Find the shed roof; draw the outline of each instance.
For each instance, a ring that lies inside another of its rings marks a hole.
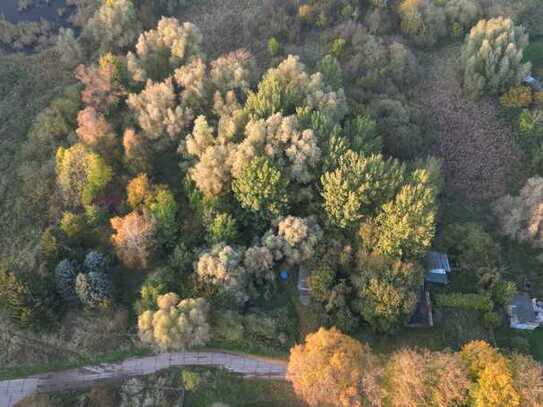
[[[443,269],[442,273],[440,270],[433,269],[435,270],[432,270],[428,271],[425,277],[425,281],[430,283],[447,284],[448,282],[448,278],[447,274]]]
[[[435,251],[429,251],[426,255],[425,260],[425,264],[428,271],[437,270],[443,270],[447,273],[451,271],[451,270],[447,254]]]
[[[522,81],[536,91],[542,91],[543,89],[543,85],[541,81],[534,77],[530,75],[529,75]]]
[[[526,294],[517,294],[513,299],[511,305],[511,312],[513,317],[516,317],[516,320],[520,323],[525,323],[536,322],[537,320],[536,314],[534,310],[532,301],[530,297]]]

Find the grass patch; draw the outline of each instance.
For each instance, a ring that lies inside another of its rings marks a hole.
[[[213,369],[194,369],[206,377],[205,382],[201,384],[197,390],[186,392],[185,405],[193,407],[208,407],[217,402],[221,402],[226,403],[231,406],[276,407],[304,407],[308,405],[297,399],[289,382],[285,381],[280,381],[257,379],[248,379],[219,370]]]
[[[524,60],[532,63],[534,72],[539,75],[543,75],[543,37],[539,37],[532,40],[524,52]]]

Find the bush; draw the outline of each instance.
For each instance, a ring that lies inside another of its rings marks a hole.
[[[271,57],[274,57],[278,55],[280,51],[280,44],[276,38],[275,37],[271,37],[268,42],[268,51]]]
[[[532,92],[530,88],[526,86],[515,86],[510,88],[507,92],[500,97],[500,103],[503,107],[508,108],[521,108],[530,106],[532,102]]]
[[[436,295],[436,304],[442,307],[465,308],[485,312],[485,315],[491,313],[494,306],[491,299],[487,295],[477,294],[470,294],[453,293],[449,294],[440,294]],[[489,316],[490,319],[493,318]]]
[[[526,338],[522,336],[515,336],[511,338],[510,345],[512,349],[518,352],[528,354],[530,353],[530,344],[527,338]]]

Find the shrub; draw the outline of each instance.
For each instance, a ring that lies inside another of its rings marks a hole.
[[[491,299],[488,296],[480,294],[470,294],[452,293],[450,294],[440,294],[436,295],[436,305],[444,307],[456,307],[470,309],[487,313],[491,312],[493,308],[493,304]]]
[[[528,107],[532,102],[532,92],[530,88],[526,86],[514,86],[505,93],[500,97],[500,103],[503,107],[508,108],[519,108]]]
[[[330,54],[336,58],[340,58],[342,55],[344,51],[346,44],[346,40],[342,38],[336,38],[332,43],[330,47]]]
[[[280,51],[280,44],[276,38],[275,37],[271,37],[268,42],[268,51],[270,55],[270,56],[274,57],[278,55]]]

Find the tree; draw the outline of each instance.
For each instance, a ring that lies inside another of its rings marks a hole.
[[[79,273],[76,278],[75,283],[75,291],[81,303],[92,308],[105,307],[109,306],[111,299],[110,285],[111,283],[107,275],[102,272],[92,272],[88,273]]]
[[[430,406],[439,407],[462,406],[468,401],[469,389],[471,384],[468,376],[467,367],[459,355],[449,352],[431,352],[427,350],[405,349],[394,352],[387,364],[385,374],[387,386],[386,399],[392,407]]]
[[[134,129],[129,128],[124,131],[122,143],[124,150],[124,156],[123,156],[125,165],[131,173],[145,173],[150,171],[151,167],[151,152],[149,147],[145,138],[136,133]]]
[[[513,21],[508,18],[500,17],[487,20],[480,20],[471,30],[465,41],[462,51],[461,60],[464,73],[464,90],[470,97],[478,97],[485,94],[496,95],[503,93],[511,87],[520,83],[530,71],[530,64],[523,63],[523,52],[528,43],[528,38],[523,27],[514,25]]]
[[[490,234],[488,234],[480,224],[474,223],[458,223],[448,225],[444,231],[442,242],[443,247],[450,255],[454,256],[456,264],[463,269],[473,271],[486,267],[494,267],[498,266],[500,262],[499,247]]]
[[[423,275],[423,270],[419,265],[400,261],[392,258],[373,256],[366,256],[361,253],[357,268],[350,278],[355,289],[356,298],[353,304],[354,309],[376,330],[382,332],[389,332],[410,316],[416,304],[418,291]]]
[[[224,212],[216,215],[208,226],[207,231],[208,239],[211,244],[216,244],[222,242],[230,243],[236,240],[239,236],[237,228],[237,224],[236,220],[231,214]]]
[[[57,182],[65,202],[70,206],[75,207],[81,204],[85,205],[89,205],[100,191],[103,190],[112,178],[112,170],[110,166],[106,164],[100,155],[91,151],[80,142],[67,149],[61,147],[57,150],[56,159]]]
[[[435,232],[435,216],[437,208],[435,186],[431,184],[427,170],[415,170],[411,183],[404,185],[393,200],[383,205],[382,211],[375,219],[374,244],[373,251],[381,255],[405,258],[416,258],[422,256],[430,248]]]
[[[197,27],[190,23],[180,24],[178,20],[174,18],[162,17],[159,21],[156,29],[144,32],[139,37],[136,46],[136,53],[128,52],[127,57],[128,69],[134,81],[144,82],[150,79],[154,81],[160,81],[167,77],[171,71],[201,56],[200,46],[202,41],[202,37]]]
[[[318,73],[310,76],[305,71],[305,66],[300,62],[298,57],[290,55],[275,68],[269,69],[258,86],[257,92],[249,92],[246,105],[246,109],[251,117],[263,119],[278,113],[285,115],[294,114],[296,107],[305,106],[317,110],[326,115],[334,122],[341,120],[347,111],[345,96],[342,88],[335,92],[329,89],[323,81],[322,75]]]
[[[148,213],[141,213],[134,211],[123,217],[115,217],[111,219],[111,225],[114,231],[112,238],[112,242],[117,251],[117,255],[127,267],[134,268],[140,267],[145,268],[154,248],[156,242],[155,238],[156,228],[155,222]]]
[[[134,210],[140,208],[144,206],[146,201],[149,200],[152,195],[152,186],[150,181],[148,177],[144,172],[136,177],[130,180],[126,188],[127,192],[127,201],[130,206]]]
[[[145,210],[152,216],[157,228],[157,237],[159,242],[167,246],[173,245],[177,235],[178,229],[177,214],[178,206],[174,196],[167,186],[163,185],[154,186],[149,180],[146,174],[140,174],[129,182],[127,186],[127,200],[132,209],[137,210]]]
[[[107,274],[109,273],[110,263],[109,259],[102,253],[96,250],[92,250],[87,253],[83,262],[83,268],[84,272],[90,274],[90,273]]]
[[[501,233],[515,240],[527,242],[537,248],[542,246],[543,238],[541,231],[541,219],[539,207],[543,201],[543,178],[537,176],[528,179],[518,196],[507,195],[496,201],[493,208],[495,214],[498,219]]]
[[[445,5],[445,12],[449,27],[448,26],[450,32],[453,37],[462,37],[468,29],[470,29],[477,20],[481,14],[481,8],[479,2],[475,0],[449,0]]]
[[[316,251],[317,245],[323,236],[323,232],[314,218],[310,217],[306,218],[301,218],[292,216],[288,216],[283,218],[279,219],[277,226],[277,233],[272,230],[268,231],[261,239],[261,244],[271,252],[275,261],[285,260],[289,265],[300,265],[312,258]]]
[[[98,64],[90,66],[80,65],[76,68],[76,77],[84,86],[81,95],[81,101],[98,112],[108,114],[114,107],[118,106],[120,99],[125,93],[123,82],[125,68],[118,57],[110,53],[106,53],[100,57]]]
[[[344,133],[351,141],[351,147],[353,151],[365,155],[378,154],[382,152],[383,143],[381,138],[376,129],[376,122],[368,115],[360,115],[347,122],[344,128]]]
[[[524,407],[535,407],[543,405],[543,368],[541,364],[533,359],[531,356],[516,353],[511,356],[511,366],[513,373],[513,379],[514,385],[518,392],[521,400],[520,405]]]
[[[59,30],[57,40],[55,46],[57,52],[60,56],[60,60],[63,65],[69,68],[75,67],[83,58],[83,53],[81,47],[79,43],[75,37],[73,30],[69,28],[67,29],[62,27]]]
[[[446,32],[445,15],[442,9],[434,4],[432,0],[402,0],[398,8],[398,12],[400,16],[402,31],[409,36],[419,45],[433,46],[440,38],[444,36]]]
[[[106,0],[89,20],[85,26],[83,36],[92,38],[98,46],[101,52],[114,51],[122,49],[132,45],[136,40],[141,30],[141,25],[137,17],[136,10],[131,0]]]
[[[89,106],[78,113],[78,124],[79,126],[76,132],[81,142],[90,147],[106,153],[112,149],[115,145],[116,140],[116,136],[113,130],[103,114],[99,113],[93,107]]]
[[[269,160],[264,157],[256,157],[248,163],[239,176],[233,182],[232,189],[242,208],[247,209],[259,223],[264,224],[270,220],[283,214],[288,207],[288,181],[283,178],[280,170],[272,165]]]
[[[234,299],[237,302],[243,304],[248,300],[247,286],[248,276],[245,268],[242,263],[242,252],[223,243],[213,246],[210,250],[203,253],[199,258],[196,267],[196,274],[199,281],[216,291]]]
[[[75,290],[75,282],[78,271],[77,262],[67,259],[65,259],[60,262],[56,265],[54,272],[54,278],[57,291],[62,299],[69,302],[76,301],[77,297]]]
[[[134,113],[137,119],[139,125],[148,139],[154,142],[152,145],[159,149],[169,145],[171,141],[175,141],[178,137],[183,129],[187,126],[192,118],[192,113],[190,108],[185,108],[179,105],[177,99],[173,83],[172,78],[168,78],[163,82],[155,82],[148,80],[145,87],[140,94],[128,94],[127,103]]]
[[[473,341],[464,345],[461,351],[461,356],[466,362],[468,366],[472,380],[476,383],[471,392],[474,407],[498,406],[499,407],[513,407],[520,406],[520,397],[514,386],[512,374],[507,359],[484,341]]]
[[[42,326],[58,318],[59,314],[59,305],[58,298],[51,283],[50,279],[40,277],[33,274],[21,274],[12,272],[0,264],[0,309],[4,310],[9,318],[18,325],[24,328]]]
[[[349,150],[339,159],[338,168],[322,175],[321,180],[323,188],[322,194],[324,201],[324,207],[329,220],[334,225],[342,229],[355,226],[366,217],[372,214],[379,206],[393,198],[403,181],[405,168],[396,159],[386,159],[380,155],[365,156]]]
[[[296,394],[310,405],[315,406],[322,404],[328,404],[336,406],[359,406],[366,405],[367,400],[373,401],[379,397],[379,369],[369,346],[347,336],[334,328],[329,329],[321,328],[317,332],[307,335],[304,343],[293,347],[290,352],[287,377],[292,383]]]
[[[209,306],[207,302],[202,298],[180,300],[176,294],[172,293],[168,293],[157,297],[158,310],[155,312],[148,310],[142,313],[138,319],[138,326],[140,339],[144,342],[152,344],[162,351],[169,350],[182,350],[196,346],[201,346],[206,344],[210,338],[210,327],[208,322]]]

